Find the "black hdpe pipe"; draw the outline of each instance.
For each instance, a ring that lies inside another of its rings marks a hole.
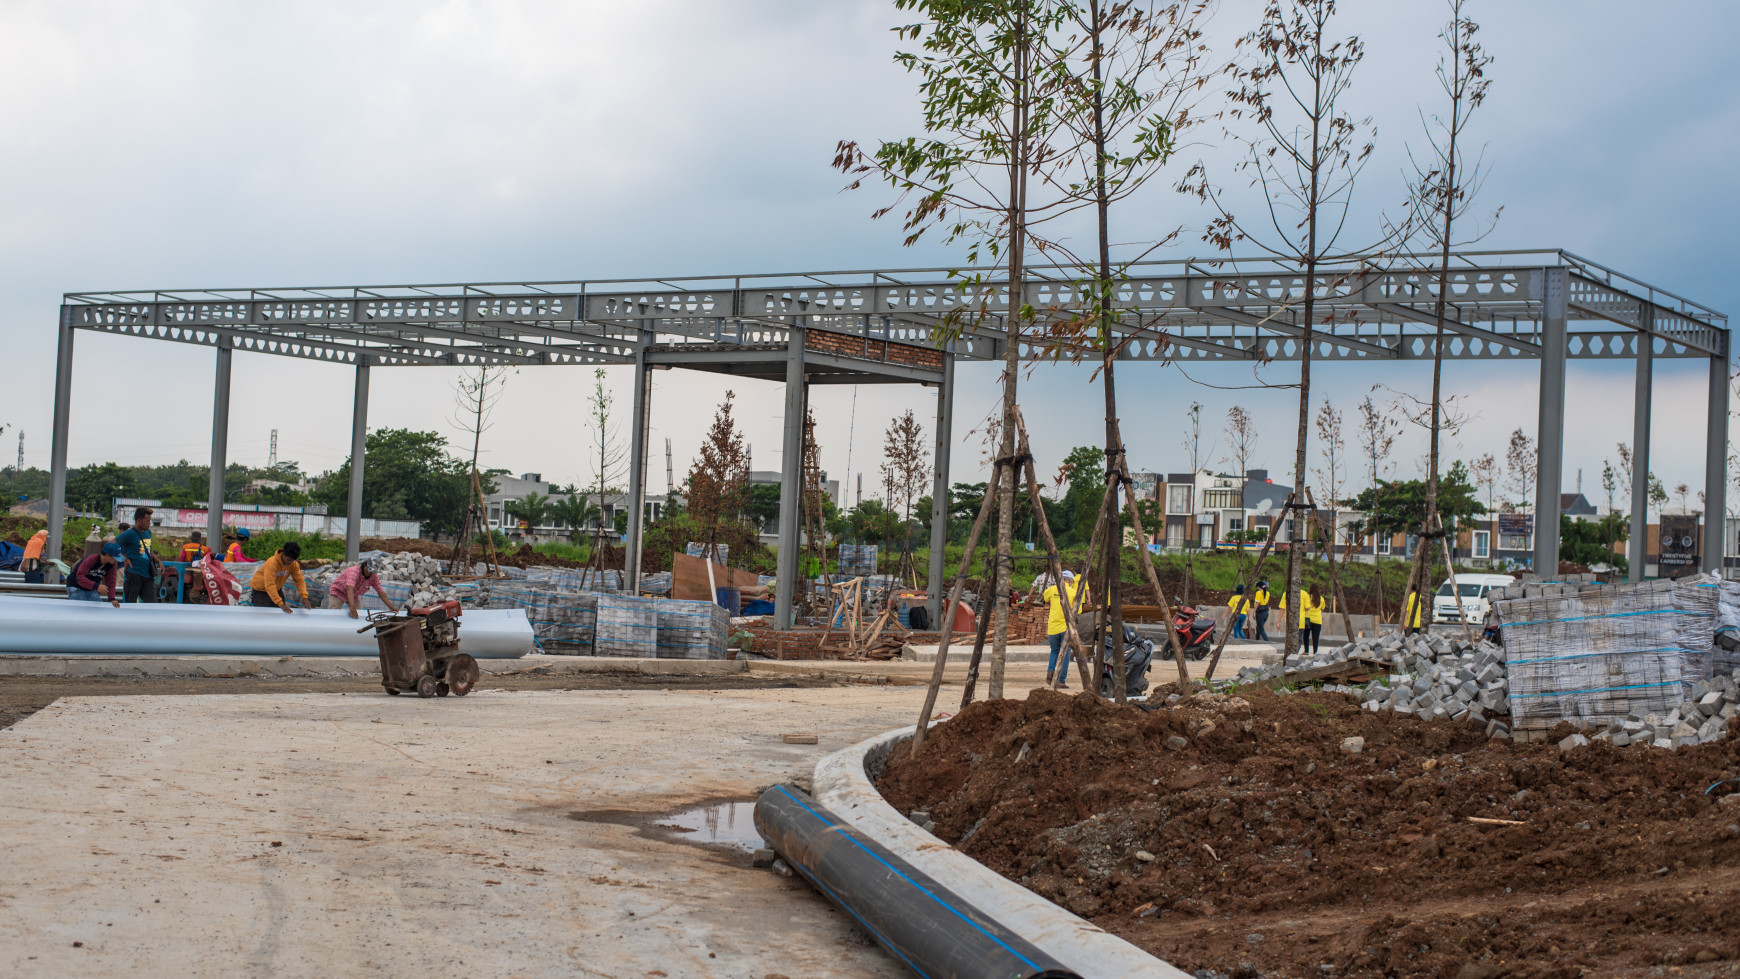
[[[862,835],[800,790],[777,785],[763,792],[754,810],[754,824],[764,839],[821,893],[853,917],[874,938],[917,975],[929,979],[1081,979],[1077,975],[875,842]]]

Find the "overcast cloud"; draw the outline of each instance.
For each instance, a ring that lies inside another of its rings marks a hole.
[[[845,194],[827,165],[837,141],[917,134],[912,81],[889,62],[899,14],[887,0],[304,2],[12,2],[0,5],[9,57],[1,64],[0,330],[9,370],[0,421],[25,430],[27,464],[47,465],[56,311],[60,293],[77,290],[666,276],[948,264],[960,257],[934,242],[903,250],[897,226],[867,217],[886,197],[876,188]],[[1496,81],[1475,126],[1493,168],[1479,203],[1505,212],[1485,247],[1563,247],[1725,311],[1734,309],[1732,167],[1740,141],[1740,94],[1730,57],[1735,8],[1722,0],[1677,3],[1640,16],[1635,3],[1476,1]],[[70,463],[201,460],[209,450],[211,351],[80,333]],[[1346,0],[1341,24],[1369,45],[1348,105],[1379,125],[1379,152],[1360,186],[1355,226],[1399,198],[1401,144],[1419,138],[1415,106],[1431,95],[1440,4]],[[280,455],[319,473],[348,451],[350,370],[247,354],[236,356],[230,459],[263,465],[270,429],[280,430]],[[1169,367],[1123,369],[1120,399],[1135,466],[1181,469],[1176,424],[1188,403],[1201,400],[1212,433],[1235,402],[1257,412],[1260,466],[1287,468],[1297,405],[1293,392],[1202,388]],[[488,463],[561,481],[586,481],[581,368],[534,368],[513,377],[488,443]],[[724,389],[735,388],[759,469],[778,464],[780,391],[773,385],[673,370],[656,375],[653,446],[672,438],[679,480]],[[1572,363],[1565,482],[1597,497],[1601,463],[1631,432],[1631,363]],[[860,387],[815,392],[825,464],[836,476],[875,466],[890,416],[912,406],[929,427],[935,396],[923,388]],[[1534,430],[1535,367],[1453,362],[1445,381],[1477,415],[1450,455],[1501,454],[1510,429]],[[1702,484],[1704,364],[1657,361],[1655,470],[1666,483]],[[1042,459],[1100,438],[1100,394],[1081,369],[1041,369],[1023,398]],[[369,422],[455,433],[448,370],[377,370]],[[1376,383],[1423,393],[1430,366],[1319,370],[1317,388],[1347,410]],[[995,405],[995,367],[960,371],[954,479],[978,478],[967,432]],[[1165,192],[1143,200],[1145,226],[1119,230],[1130,241],[1202,221],[1187,201]],[[1256,4],[1230,1],[1214,20],[1213,41],[1224,54]],[[1249,368],[1195,366],[1191,376],[1221,386],[1253,384]],[[1398,473],[1413,476],[1422,444],[1398,453]],[[627,369],[609,374],[626,414]],[[1296,369],[1275,364],[1262,379],[1285,383]],[[1175,257],[1207,251],[1187,233]]]

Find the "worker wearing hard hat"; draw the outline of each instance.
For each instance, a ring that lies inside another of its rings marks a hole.
[[[287,613],[294,611],[282,596],[282,589],[287,579],[293,580],[304,607],[309,606],[309,594],[299,565],[300,547],[295,541],[286,543],[257,569],[251,580],[251,604],[258,607],[276,606]]]
[[[238,528],[235,532],[236,540],[227,548],[222,560],[231,563],[251,563],[251,559],[247,558],[242,549],[243,542],[250,540],[251,534],[247,528]]]
[[[1085,579],[1077,579],[1073,572],[1065,570],[1061,576],[1061,585],[1051,585],[1045,589],[1042,596],[1049,606],[1048,635],[1050,650],[1046,682],[1051,685],[1055,672],[1059,689],[1067,689],[1067,675],[1070,655],[1063,652],[1061,673],[1058,673],[1058,663],[1067,634],[1068,626],[1063,603],[1067,600],[1076,612],[1080,612],[1086,583]]]

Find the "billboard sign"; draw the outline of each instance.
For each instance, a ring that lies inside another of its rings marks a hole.
[[[1694,516],[1663,516],[1660,521],[1658,545],[1659,565],[1662,569],[1695,566],[1698,562],[1698,518]]]
[[[1533,536],[1533,514],[1505,513],[1499,513],[1497,518],[1500,535]]]

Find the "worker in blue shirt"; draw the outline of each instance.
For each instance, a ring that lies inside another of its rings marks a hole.
[[[123,602],[128,603],[156,603],[156,598],[150,549],[152,508],[140,507],[135,510],[133,524],[116,538],[115,542],[121,550],[125,563],[123,587]]]

